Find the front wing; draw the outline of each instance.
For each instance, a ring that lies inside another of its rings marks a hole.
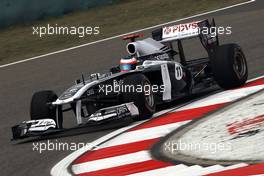
[[[36,120],[24,121],[21,123],[12,127],[12,136],[13,136],[12,140],[24,139],[24,138],[41,136],[45,136],[50,134],[54,134],[54,133],[66,131],[66,129],[61,129],[57,128],[56,122],[52,119],[39,119],[41,120]],[[115,106],[104,108],[97,111],[93,114],[87,118],[82,118],[84,119],[83,124],[82,124],[76,127],[81,127],[81,125],[98,124],[100,124],[104,122],[108,122],[112,120],[116,120],[125,118],[129,117],[133,117],[139,115],[139,112],[137,107],[131,102],[132,103],[127,103]]]

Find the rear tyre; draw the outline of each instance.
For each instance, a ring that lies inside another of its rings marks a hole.
[[[130,75],[125,78],[123,83],[124,87],[127,86],[132,86],[136,88],[140,86],[143,88],[141,92],[133,91],[126,91],[122,93],[122,98],[124,103],[133,102],[137,107],[139,111],[139,116],[133,117],[133,120],[141,120],[146,119],[151,117],[155,111],[156,107],[153,91],[152,93],[151,88],[151,84],[147,77],[145,75],[141,74],[132,74],[134,75]]]
[[[58,98],[56,94],[52,91],[48,90],[46,91],[42,91],[34,93],[34,94],[32,97],[30,109],[30,112],[31,120],[49,119],[53,119],[56,123],[58,128],[62,123],[62,119],[60,118],[57,119],[57,108],[48,104],[54,101]]]
[[[219,86],[225,89],[230,89],[238,87],[244,85],[247,80],[248,74],[248,69],[246,59],[244,54],[240,46],[236,44],[227,44],[215,47],[213,51],[210,59],[211,61],[211,65],[214,76],[215,79]]]

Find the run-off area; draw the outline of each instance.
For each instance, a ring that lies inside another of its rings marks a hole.
[[[179,155],[183,156],[183,158],[194,158],[206,161],[210,160],[217,161],[229,162],[245,161],[254,163],[255,162],[259,162],[264,160],[264,139],[264,90],[247,98],[237,102],[229,106],[198,121],[187,127],[187,129],[175,134],[171,138],[166,141],[170,143],[170,147],[173,147],[173,150],[166,150],[171,153],[167,153],[175,158]]]

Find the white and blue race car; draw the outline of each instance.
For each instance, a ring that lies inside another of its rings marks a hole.
[[[109,73],[99,73],[91,74],[88,79],[83,78],[75,81],[74,85],[58,96],[52,91],[39,91],[32,96],[30,114],[31,120],[23,122],[13,127],[12,126],[13,139],[20,139],[33,136],[40,136],[59,131],[63,131],[63,114],[67,111],[73,111],[77,122],[77,126],[80,126],[92,123],[98,123],[125,118],[131,118],[135,120],[150,118],[155,111],[157,105],[161,104],[185,97],[204,90],[212,86],[218,85],[222,88],[229,89],[243,85],[247,81],[248,70],[245,56],[240,46],[236,44],[219,44],[218,35],[212,35],[213,30],[208,30],[212,33],[204,34],[203,29],[213,29],[215,26],[214,19],[210,24],[209,20],[203,20],[189,23],[164,27],[156,30],[152,32],[152,38],[148,38],[140,40],[135,40],[142,35],[132,34],[123,38],[130,41],[126,46],[128,56],[122,58],[119,65],[110,69]],[[187,39],[198,39],[206,51],[208,56],[204,58],[186,59],[182,43]]]

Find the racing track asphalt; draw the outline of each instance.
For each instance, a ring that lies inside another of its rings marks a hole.
[[[125,54],[124,43],[121,39],[113,39],[111,40],[49,56],[27,62],[14,65],[0,69],[0,80],[1,84],[0,95],[0,161],[0,171],[1,175],[17,176],[20,175],[37,175],[42,176],[49,175],[50,169],[59,161],[69,154],[71,151],[46,151],[41,154],[32,151],[32,142],[14,145],[10,143],[11,134],[10,127],[20,122],[29,118],[28,113],[30,100],[32,93],[38,90],[48,89],[52,89],[59,93],[72,84],[76,78],[80,77],[81,73],[90,73],[105,70],[118,62],[120,57]],[[263,33],[264,25],[264,1],[258,0],[254,3],[237,7],[208,15],[193,19],[196,20],[203,19],[207,17],[215,17],[217,24],[223,26],[232,26],[232,35],[220,37],[221,43],[234,42],[239,43],[243,48],[248,60],[249,70],[249,77],[253,78],[264,74],[264,53],[263,49],[264,43],[264,37]],[[91,142],[100,137],[114,130],[112,129],[101,130],[98,128],[93,128],[89,133],[56,139],[60,142]],[[199,48],[191,51],[192,55],[199,52]],[[71,119],[67,118],[66,123],[68,125],[72,123]],[[145,31],[146,36],[151,31]],[[194,42],[187,45],[194,46]]]

